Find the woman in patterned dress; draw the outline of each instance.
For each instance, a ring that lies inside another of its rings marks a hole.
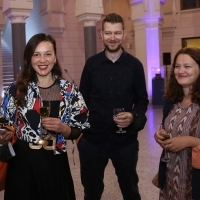
[[[199,186],[200,180],[195,179],[199,174],[199,170],[192,168],[191,162],[192,160],[192,147],[197,147],[200,143],[199,139],[200,137],[200,49],[195,47],[189,47],[179,50],[175,56],[172,68],[165,92],[165,100],[173,104],[172,108],[165,121],[163,129],[159,130],[155,133],[155,139],[160,146],[167,149],[169,159],[166,163],[166,178],[164,186],[160,191],[160,200],[186,200],[199,199],[199,197],[196,198],[195,190],[197,183]],[[162,134],[169,134],[171,138],[164,141]]]
[[[90,128],[87,121],[88,115],[86,105],[81,94],[76,86],[68,81],[63,79],[61,69],[56,52],[56,44],[55,40],[52,36],[41,33],[33,36],[28,42],[25,48],[24,55],[24,64],[23,69],[16,82],[12,83],[5,92],[0,112],[0,115],[8,120],[8,125],[12,125],[17,117],[17,124],[15,133],[17,137],[17,141],[14,146],[16,156],[9,161],[5,186],[4,199],[7,200],[75,200],[75,193],[66,150],[66,140],[72,140],[78,138],[83,129]],[[41,118],[40,113],[40,108],[45,101],[50,102],[50,113],[49,117]],[[0,144],[4,144],[10,140],[12,133],[8,131],[0,136]]]

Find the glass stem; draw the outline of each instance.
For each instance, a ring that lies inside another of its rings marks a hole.
[[[167,149],[165,147],[165,157],[167,157]]]

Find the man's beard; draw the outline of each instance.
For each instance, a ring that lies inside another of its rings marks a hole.
[[[110,53],[118,52],[121,48],[121,44],[118,44],[116,48],[115,49],[111,49],[108,47],[110,46],[104,43],[104,45],[107,51],[112,52]]]

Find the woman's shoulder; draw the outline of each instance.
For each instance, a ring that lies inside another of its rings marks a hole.
[[[62,90],[62,88],[65,89],[69,88],[73,89],[77,88],[76,84],[65,79],[58,79],[58,83],[60,86]]]
[[[70,81],[66,80],[68,79],[61,78],[57,78],[57,82],[61,85],[67,85],[71,84]]]
[[[13,96],[15,96],[17,90],[16,83],[17,82],[12,82],[8,87],[4,89],[5,93],[8,93],[12,95]]]

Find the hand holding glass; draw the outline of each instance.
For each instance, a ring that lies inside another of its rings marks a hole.
[[[113,115],[114,117],[118,114],[122,112],[124,112],[124,108],[117,108],[113,110]],[[116,133],[121,134],[126,133],[125,129],[124,131],[121,127],[118,128],[120,129],[116,131]]]

